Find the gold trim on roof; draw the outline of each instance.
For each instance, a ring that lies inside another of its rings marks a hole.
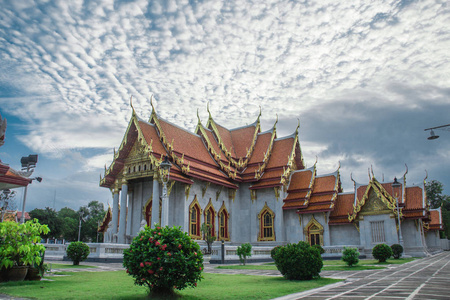
[[[350,222],[356,219],[356,218],[368,199],[371,188],[387,207],[397,216],[396,205],[396,201],[382,186],[373,176],[371,180],[367,186],[366,190],[362,198],[358,200],[356,205],[353,205],[353,210],[351,214],[348,214],[348,219]],[[403,216],[401,208],[400,210],[400,217]]]

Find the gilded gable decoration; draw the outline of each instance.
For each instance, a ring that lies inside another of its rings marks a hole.
[[[236,194],[236,189],[228,189],[228,198],[234,202]]]
[[[250,190],[250,194],[252,202],[253,202],[257,199],[257,195],[256,190]]]
[[[185,195],[186,201],[188,200],[191,187],[193,186],[189,184],[185,184]]]
[[[167,196],[169,197],[173,187],[175,183],[175,181],[169,181],[167,188]]]
[[[277,201],[279,200],[281,187],[277,186],[275,187],[274,188],[275,196]]]
[[[220,186],[218,190],[216,192],[216,200],[217,202],[223,189],[223,186]]]
[[[210,182],[206,182],[206,183],[202,188],[202,197],[203,199],[205,195],[207,190],[210,185]]]
[[[304,233],[306,240],[311,246],[317,244],[323,246],[323,239],[324,227],[315,219],[313,214],[311,219],[308,223],[304,229]]]

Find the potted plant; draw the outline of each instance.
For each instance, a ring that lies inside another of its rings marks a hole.
[[[4,222],[0,223],[0,237],[1,241],[0,246],[0,255],[2,258],[0,265],[0,269],[6,269],[6,275],[4,280],[15,281],[20,281],[24,279],[28,270],[28,266],[35,264],[38,265],[42,262],[41,253],[45,252],[45,248],[42,244],[38,244],[41,234],[47,234],[49,230],[48,226],[39,224],[37,220],[35,219],[22,224],[14,222]]]

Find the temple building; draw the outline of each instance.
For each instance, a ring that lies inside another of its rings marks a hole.
[[[237,245],[249,242],[266,253],[274,246],[301,241],[323,245],[327,255],[340,252],[343,246],[358,247],[361,253],[370,255],[373,246],[380,243],[393,244],[403,242],[406,254],[423,257],[431,249],[440,248],[439,231],[443,229],[440,210],[430,210],[427,200],[424,186],[406,186],[406,174],[392,187],[393,182],[379,182],[372,174],[367,185],[354,182],[354,192],[343,193],[339,169],[330,174],[319,175],[316,171],[317,162],[308,169],[304,162],[298,136],[299,124],[291,135],[282,137],[277,136],[277,120],[270,130],[262,132],[260,124],[261,112],[253,124],[231,130],[215,122],[208,108],[209,118],[204,126],[199,117],[194,134],[160,117],[152,106],[152,113],[148,121],[140,119],[132,107],[132,115],[120,147],[114,153],[113,161],[100,178],[100,186],[111,189],[113,202],[98,230],[104,232],[104,243],[128,244],[145,225],[152,226],[156,224],[179,226],[194,239],[202,241],[201,224],[208,224],[217,241],[224,241],[228,245]],[[167,156],[171,164],[170,170],[165,174],[161,164]]]

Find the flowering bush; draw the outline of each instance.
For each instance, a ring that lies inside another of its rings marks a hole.
[[[198,244],[191,239],[187,233],[181,231],[180,227],[160,227],[156,224],[157,228],[151,228],[147,226],[134,238],[132,243],[128,249],[124,250],[124,256],[123,265],[134,279],[136,285],[144,286],[148,286],[150,293],[161,294],[172,294],[174,289],[181,290],[187,287],[196,287],[198,282],[202,278],[201,273],[203,269],[203,257]]]

